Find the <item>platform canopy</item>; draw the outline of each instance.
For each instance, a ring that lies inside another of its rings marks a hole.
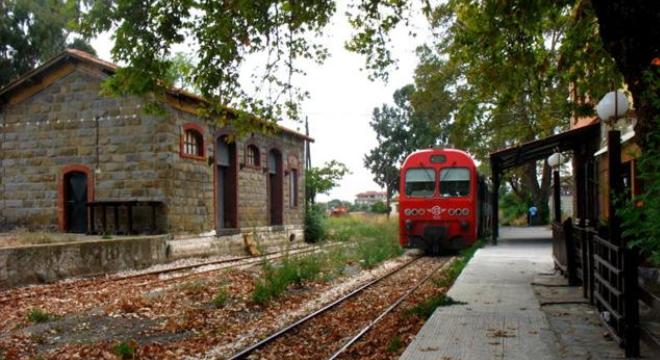
[[[541,139],[528,142],[490,153],[490,158],[493,184],[491,204],[492,208],[492,239],[493,243],[497,243],[499,218],[498,213],[498,196],[501,177],[504,171],[522,165],[531,161],[535,161],[545,159],[556,152],[573,151],[580,154],[581,157],[588,153],[588,149],[600,138],[600,121],[596,119],[589,124]]]
[[[499,171],[505,170],[522,165],[530,161],[545,159],[557,151],[561,152],[575,149],[586,142],[592,140],[599,135],[600,125],[600,121],[594,121],[588,125],[573,129],[541,139],[528,142],[508,148],[496,151],[490,154],[491,165]]]

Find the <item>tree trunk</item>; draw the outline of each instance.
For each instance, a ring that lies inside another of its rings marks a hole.
[[[537,165],[535,160],[523,165],[523,183],[526,185],[530,192],[533,204],[538,210],[538,218],[545,220],[549,214],[548,202],[550,194],[551,176],[552,174],[551,169],[548,164],[544,161],[541,177],[541,181],[539,184],[537,173]]]
[[[386,184],[386,205],[387,213],[386,211],[388,221],[390,217],[391,208],[390,210],[390,199],[391,197],[390,188],[389,184]]]
[[[626,83],[633,96],[637,118],[636,132],[638,144],[644,149],[649,143],[649,136],[657,125],[654,117],[660,113],[660,106],[657,101],[653,104],[653,97],[657,98],[657,94],[647,93],[652,86],[654,79],[644,76],[645,71],[654,69],[658,71],[658,65],[653,65],[653,60],[660,56],[660,27],[656,25],[660,22],[660,0],[593,0],[592,3],[598,19],[600,34],[605,48],[613,57],[619,70],[623,75]]]

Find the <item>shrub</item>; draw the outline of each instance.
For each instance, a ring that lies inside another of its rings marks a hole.
[[[305,227],[304,231],[305,241],[311,243],[315,243],[324,239],[326,232],[325,215],[322,209],[317,205],[310,205],[306,207],[305,216]]]
[[[370,210],[370,211],[376,213],[383,214],[388,213],[390,212],[390,208],[386,206],[386,204],[381,201],[372,204]]]
[[[219,290],[215,297],[213,298],[212,303],[215,307],[221,307],[226,303],[229,298],[229,293],[227,289],[223,286]]]
[[[266,303],[272,299],[279,297],[287,288],[290,284],[296,284],[301,285],[304,281],[316,279],[321,271],[322,265],[318,258],[312,255],[296,258],[286,258],[277,267],[267,262],[264,265],[264,279],[256,284],[255,289],[252,295],[253,301],[258,304],[262,304]]]
[[[399,351],[403,346],[403,342],[401,338],[397,335],[396,335],[390,339],[387,346],[387,351],[391,353],[395,353]]]
[[[137,343],[133,340],[129,340],[131,341],[117,343],[113,348],[114,352],[122,359],[132,359],[135,357],[135,353],[137,348]]]
[[[411,308],[406,310],[406,315],[415,315],[425,320],[429,318],[433,313],[437,307],[445,306],[449,306],[457,304],[466,304],[463,302],[457,301],[443,293],[432,296],[423,302],[418,304]]]
[[[55,317],[54,315],[37,308],[34,308],[29,311],[27,315],[27,319],[32,322],[37,323],[41,323],[49,321],[54,319]]]

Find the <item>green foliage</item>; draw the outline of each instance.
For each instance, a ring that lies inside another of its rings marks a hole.
[[[388,342],[387,347],[387,351],[391,353],[397,353],[403,346],[404,345],[402,339],[397,335],[393,336]]]
[[[302,73],[296,60],[303,59],[322,61],[327,57],[327,50],[309,35],[319,35],[336,10],[334,1],[293,2],[289,1],[238,1],[226,2],[191,0],[165,1],[114,0],[110,1],[90,1],[80,25],[85,34],[92,36],[113,29],[115,41],[112,53],[114,60],[128,65],[109,80],[109,88],[116,94],[145,95],[151,93],[161,96],[165,89],[172,84],[165,81],[172,62],[169,56],[175,46],[185,45],[197,55],[191,74],[199,91],[209,102],[208,112],[214,116],[222,114],[228,104],[263,119],[274,120],[286,115],[291,118],[298,118],[298,103],[308,94],[291,86],[290,77]],[[239,80],[239,74],[246,57],[257,53],[264,54],[266,61],[261,70],[251,78],[258,94],[246,94]],[[250,123],[244,118],[235,122],[237,127]],[[220,124],[228,121],[218,117]]]
[[[310,204],[306,207],[305,216],[305,226],[304,231],[305,241],[311,243],[315,243],[320,241],[324,239],[326,233],[325,218],[325,214],[322,208],[314,204]]]
[[[346,175],[351,173],[346,166],[346,165],[335,160],[331,160],[320,167],[313,167],[306,169],[305,176],[305,181],[306,199],[308,203],[313,204],[317,194],[327,194],[332,189],[337,186],[340,180]]]
[[[506,192],[500,198],[500,208],[502,212],[502,224],[507,225],[515,224],[517,220],[524,217],[525,219],[528,211],[530,200],[520,200],[519,196],[512,192]]]
[[[370,206],[370,212],[382,214],[388,213],[390,212],[390,208],[384,203],[381,201],[379,201]]]
[[[557,2],[519,0],[503,2],[492,0],[477,2],[466,0],[449,0],[429,9],[428,16],[434,26],[443,31],[443,38],[437,38],[435,44],[419,50],[420,62],[415,75],[416,94],[412,95],[414,110],[419,113],[432,113],[438,103],[447,103],[454,107],[451,117],[439,117],[435,126],[448,136],[446,144],[468,151],[482,162],[487,162],[492,150],[546,137],[567,128],[572,114],[593,108],[595,102],[614,84],[621,84],[622,78],[616,70],[613,59],[605,52],[599,37],[596,16],[589,1]],[[533,162],[506,173],[504,180],[511,183],[519,201],[525,201],[529,192],[532,202],[540,209],[540,218],[547,217],[547,210],[540,205],[547,203],[550,193],[551,170],[545,162],[540,166]]]
[[[135,358],[137,347],[137,341],[131,340],[127,342],[120,342],[114,345],[113,348],[114,353],[122,359],[131,359]]]
[[[406,157],[412,152],[419,149],[438,145],[443,138],[428,116],[438,118],[450,116],[447,106],[442,106],[446,111],[434,111],[432,116],[428,114],[423,116],[415,112],[411,103],[411,98],[415,91],[415,87],[411,84],[395,91],[393,97],[395,106],[384,104],[379,108],[374,109],[372,115],[371,126],[376,133],[378,145],[369,151],[364,158],[364,164],[371,172],[376,183],[386,189],[388,200],[399,187],[399,167]]]
[[[37,308],[33,308],[28,312],[27,317],[28,320],[34,323],[41,323],[50,321],[56,318],[56,316],[43,310]]]
[[[292,284],[301,285],[304,281],[316,279],[321,271],[321,264],[316,257],[310,256],[291,258],[285,258],[281,263],[276,265],[266,262],[263,267],[264,275],[264,279],[258,282],[252,295],[253,301],[258,304],[264,304],[273,299],[277,298]]]
[[[645,94],[646,100],[656,109],[655,118],[655,131],[650,134],[646,147],[637,161],[638,176],[643,192],[632,201],[628,201],[622,204],[618,213],[622,218],[625,237],[631,240],[630,245],[638,248],[648,261],[656,266],[660,266],[660,215],[660,133],[657,129],[660,124],[660,68],[645,73],[645,81],[651,85]]]
[[[441,277],[433,280],[434,284],[439,288],[447,288],[453,284],[475,253],[483,244],[483,240],[480,240],[470,247],[461,251],[457,260],[455,260],[449,268],[445,270]],[[416,315],[423,319],[428,319],[433,313],[438,306],[447,306],[466,303],[457,301],[446,295],[444,291],[435,295],[418,304],[413,307],[406,310],[406,315]]]
[[[62,51],[68,46],[88,51],[91,47],[81,38],[74,36],[73,29],[73,23],[78,14],[78,2],[71,0],[5,0],[0,3],[0,88],[17,77],[27,72]]]
[[[319,279],[329,280],[343,273],[346,264],[359,264],[364,268],[372,268],[386,260],[401,255],[403,251],[398,243],[397,221],[373,221],[344,217],[327,219],[333,234],[339,230],[345,237],[345,241],[355,242],[355,246],[348,246],[332,248],[320,253],[298,257],[287,257],[282,262],[277,264],[266,262],[263,267],[263,279],[257,282],[251,298],[255,303],[263,305],[279,297],[293,284],[301,285],[306,281]]]
[[[415,315],[425,320],[429,318],[438,307],[449,306],[459,304],[465,304],[464,302],[456,301],[450,297],[443,293],[432,296],[423,302],[418,304],[411,308],[406,310],[406,315]]]
[[[372,268],[386,260],[403,254],[403,250],[395,239],[394,241],[391,237],[379,237],[377,238],[372,238],[359,241],[357,245],[357,253],[360,263],[363,267],[368,269]]]
[[[218,292],[216,295],[212,300],[212,304],[216,307],[218,308],[224,306],[224,304],[228,301],[229,297],[229,292],[227,288],[223,286],[218,290]]]

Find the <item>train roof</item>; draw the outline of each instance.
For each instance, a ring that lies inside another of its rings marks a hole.
[[[475,162],[471,155],[466,152],[462,150],[450,148],[432,148],[430,149],[426,149],[418,150],[408,155],[404,161],[402,166],[405,166],[407,162],[425,155],[440,154],[444,154],[449,155],[456,158],[463,158],[469,160],[476,166]]]

